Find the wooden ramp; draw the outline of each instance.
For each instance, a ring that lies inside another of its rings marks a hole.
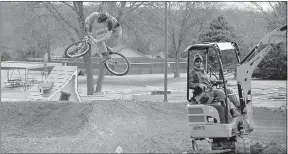
[[[48,82],[53,83],[53,84],[48,93],[43,94],[39,93],[38,88],[39,87],[32,87],[34,88],[30,90],[32,95],[28,98],[31,100],[43,100],[56,101],[67,100],[75,102],[81,102],[81,100],[80,96],[78,92],[78,83],[77,66],[55,66],[48,77],[46,82]]]

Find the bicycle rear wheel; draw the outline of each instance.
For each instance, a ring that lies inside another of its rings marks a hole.
[[[75,42],[70,45],[66,48],[64,52],[66,57],[71,58],[76,58],[80,57],[84,55],[88,52],[91,47],[91,44],[85,41],[77,41],[79,42]]]
[[[130,68],[130,64],[126,57],[120,53],[114,52],[109,52],[110,56],[111,54],[111,59],[108,60],[104,63],[107,70],[111,73],[118,76],[122,76],[128,73]]]

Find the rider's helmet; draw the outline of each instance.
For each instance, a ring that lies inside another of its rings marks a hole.
[[[109,17],[109,14],[106,12],[101,12],[99,15],[98,19],[97,20],[98,23],[102,23],[106,21]]]

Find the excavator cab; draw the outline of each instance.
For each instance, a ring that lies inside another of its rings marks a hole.
[[[251,80],[252,74],[257,65],[260,63],[267,54],[269,52],[276,48],[283,47],[287,50],[287,25],[285,25],[272,31],[264,36],[260,41],[244,58],[240,60],[240,54],[238,45],[233,42],[211,42],[199,44],[194,44],[186,48],[183,54],[187,55],[187,99],[188,103],[187,108],[187,112],[190,134],[191,139],[192,137],[192,149],[194,153],[221,153],[225,152],[244,153],[251,153],[249,140],[248,136],[254,129],[252,102]],[[197,89],[191,88],[189,80],[191,79],[190,72],[194,66],[194,55],[202,54],[205,71],[210,75],[210,78],[214,78],[222,80],[222,84],[216,88],[222,88],[226,96],[224,104],[222,104],[214,100],[203,99],[205,103],[199,99],[195,99],[197,95],[195,96]],[[228,53],[228,51],[234,53],[236,60],[235,64],[237,64],[236,71],[236,77],[237,83],[236,87],[239,99],[240,115],[232,119],[229,113],[229,107],[228,103],[232,100],[229,97],[229,90],[227,87],[227,77],[223,65],[223,61]]]
[[[235,151],[235,147],[242,149],[248,149],[245,151],[251,151],[247,144],[238,144],[238,142],[243,142],[244,140],[239,141],[236,137],[238,135],[243,131],[242,123],[237,122],[237,120],[232,118],[230,113],[228,92],[227,83],[228,77],[223,65],[223,59],[228,58],[224,56],[233,54],[236,61],[240,63],[239,54],[239,49],[237,44],[233,42],[207,42],[209,43],[195,44],[188,47],[185,51],[187,55],[187,102],[188,100],[187,110],[190,132],[190,136],[192,139],[192,145],[194,152],[198,153],[207,152],[224,152]],[[191,88],[191,78],[192,80],[191,72],[194,66],[194,61],[193,57],[197,54],[203,57],[203,66],[208,75],[212,80],[223,81],[217,85],[212,83],[215,87],[223,90],[226,96],[224,104],[216,100],[205,100],[205,92],[203,91],[199,93],[198,87],[194,88]],[[228,149],[225,149],[217,144],[224,142],[230,144]]]
[[[187,64],[188,62],[187,69],[187,100],[191,106],[187,108],[194,108],[195,104],[208,106],[211,110],[215,108],[218,112],[218,116],[214,117],[210,115],[210,119],[205,119],[208,121],[214,121],[221,124],[227,124],[231,121],[231,117],[229,112],[229,108],[228,101],[230,101],[228,96],[230,91],[227,88],[227,80],[231,74],[228,73],[227,69],[224,69],[223,63],[223,59],[227,59],[228,54],[231,62],[231,56],[234,56],[234,60],[238,60],[236,61],[239,62],[239,49],[237,44],[233,42],[225,42],[217,43],[209,42],[211,43],[196,44],[192,45],[187,48]],[[193,58],[196,54],[203,56],[203,65],[205,71],[211,80],[212,81],[218,81],[216,82],[212,82],[213,86],[218,89],[222,89],[227,97],[226,98],[224,104],[216,101],[211,97],[207,97],[205,100],[205,94],[199,87],[191,88],[191,72],[193,68],[194,63]],[[191,116],[190,119],[192,123],[195,117]]]

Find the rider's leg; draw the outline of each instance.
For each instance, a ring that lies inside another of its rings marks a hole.
[[[111,57],[108,51],[107,50],[105,42],[103,41],[104,42],[99,42],[97,43],[97,47],[99,51],[102,55],[102,58],[100,62],[102,63],[106,61],[111,58]]]
[[[110,37],[109,42],[113,44],[112,46],[114,47],[112,48],[116,47],[116,48],[122,44],[121,40],[122,36],[122,29],[120,25],[119,27],[115,28],[112,32]]]

